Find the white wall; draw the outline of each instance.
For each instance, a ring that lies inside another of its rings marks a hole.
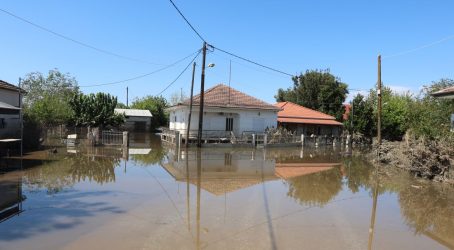
[[[234,133],[238,135],[246,131],[263,132],[268,127],[277,127],[277,111],[263,110],[254,110],[219,108],[208,108],[204,110],[205,115],[204,116],[203,130],[214,130],[225,131],[226,127],[226,117],[233,117],[234,121],[233,128]],[[182,133],[186,132],[189,107],[185,106],[182,106],[170,112],[169,119],[170,120],[169,129],[173,130],[177,130]],[[198,107],[195,107],[191,118],[191,126],[190,131],[196,131],[198,128],[198,121],[199,116]]]

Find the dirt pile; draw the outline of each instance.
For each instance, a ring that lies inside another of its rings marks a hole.
[[[454,173],[452,173],[452,166],[454,166],[454,149],[452,143],[447,141],[437,141],[420,139],[414,140],[407,139],[399,142],[382,141],[382,145],[378,148],[378,144],[374,141],[371,155],[373,162],[402,168],[409,170],[417,176],[437,181],[454,181]]]

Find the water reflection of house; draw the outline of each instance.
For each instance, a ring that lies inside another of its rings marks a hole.
[[[292,131],[295,131],[298,135],[302,134],[309,135],[313,134],[316,135],[328,135],[339,136],[341,132],[343,124],[335,120],[333,116],[328,115],[321,112],[310,109],[291,102],[278,102],[275,106],[283,109],[278,112],[278,125]]]
[[[22,201],[24,200],[24,196],[22,194],[22,182],[20,177],[7,178],[5,175],[0,175],[0,223],[22,212]]]
[[[219,195],[232,192],[258,184],[266,181],[278,179],[275,174],[274,161],[270,160],[264,160],[263,155],[254,151],[247,152],[243,151],[238,151],[234,152],[229,150],[218,149],[220,150],[204,151],[201,154],[200,174],[201,188],[215,195]],[[171,161],[163,166],[176,180],[184,182],[188,181],[195,185],[198,178],[197,159],[197,155],[196,151],[188,151],[188,153],[182,150],[180,160]]]
[[[340,166],[339,161],[334,158],[321,157],[314,159],[298,158],[300,155],[299,151],[292,154],[297,158],[279,159],[275,159],[267,156],[267,150],[262,150],[232,151],[228,149],[214,149],[201,151],[200,173],[200,177],[198,176],[197,161],[197,151],[192,150],[187,152],[181,151],[179,155],[172,155],[169,162],[163,166],[176,180],[184,182],[188,181],[195,186],[199,177],[201,188],[213,194],[218,195],[236,191],[245,188],[267,181],[281,179],[290,179],[296,177],[325,171]],[[272,150],[272,154],[279,154],[278,150]],[[170,154],[178,154],[176,151]],[[282,150],[282,153],[289,150]]]
[[[244,132],[263,132],[268,127],[276,127],[277,123],[277,113],[280,109],[263,101],[222,84],[218,84],[204,92],[204,116],[203,124],[204,138],[215,137],[230,137],[231,131],[236,135],[240,135]],[[168,109],[170,116],[169,130],[179,131],[185,138],[188,123],[189,107],[189,99],[181,103]],[[191,118],[190,137],[195,138],[197,134],[199,115],[200,96],[196,94],[193,101],[194,104]]]

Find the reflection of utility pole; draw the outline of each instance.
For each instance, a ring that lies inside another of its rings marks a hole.
[[[372,248],[374,234],[375,226],[376,211],[378,194],[379,182],[379,177],[377,173],[377,167],[374,168],[376,168],[375,173],[375,183],[373,189],[373,202],[371,218],[369,230],[368,250],[371,250]]]
[[[188,147],[189,143],[189,135],[191,120],[192,113],[193,97],[193,90],[194,84],[195,72],[196,62],[194,62],[193,65],[192,79],[191,83],[190,98],[190,104],[189,109],[188,122],[186,134],[185,146]]]
[[[197,249],[200,249],[200,216],[201,218],[200,211],[200,205],[201,185],[201,149],[198,149],[197,152],[197,212],[196,217],[197,233],[196,231],[197,236],[196,241],[196,245]]]
[[[191,229],[190,224],[190,190],[189,177],[190,179],[189,172],[189,160],[188,151],[186,148],[185,152],[186,156],[186,176],[187,186],[186,184],[187,192],[187,219],[188,227],[189,233]]]
[[[378,144],[380,147],[382,138],[381,135],[381,123],[382,103],[382,97],[381,92],[382,88],[381,73],[381,55],[378,55],[378,84],[377,88],[378,102],[378,107],[377,126],[377,134]]]
[[[197,145],[200,149],[201,145],[202,135],[203,123],[203,119],[204,99],[204,92],[205,72],[205,66],[206,58],[207,44],[208,43],[204,42],[202,50],[203,54],[202,63],[201,84],[201,85],[199,101],[200,106],[199,111],[199,119],[198,132]]]

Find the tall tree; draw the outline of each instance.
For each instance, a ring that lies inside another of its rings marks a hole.
[[[347,120],[344,123],[346,129],[352,133],[360,133],[367,137],[371,137],[375,135],[375,122],[373,109],[372,104],[369,100],[367,100],[363,95],[359,94],[353,98],[351,105],[351,110]]]
[[[277,101],[290,101],[312,109],[318,110],[333,116],[340,121],[344,112],[343,104],[348,93],[347,84],[341,82],[339,78],[333,75],[327,70],[309,70],[304,73],[292,78],[294,85],[286,90],[280,89],[275,97]]]
[[[155,130],[161,126],[166,126],[168,123],[168,115],[165,110],[168,106],[166,99],[160,96],[153,96],[150,95],[134,100],[132,104],[131,103],[131,108],[138,109],[146,109],[150,111],[153,115],[151,125],[151,130]]]
[[[112,126],[116,126],[122,124],[124,121],[124,116],[122,115],[116,114],[114,110],[117,105],[117,98],[105,93],[101,93],[93,94],[86,95],[82,93],[79,93],[74,95],[70,101],[70,106],[73,111],[73,121],[76,126],[103,127],[111,125]]]
[[[67,123],[72,115],[69,105],[69,101],[74,94],[79,92],[76,79],[68,74],[62,73],[56,69],[49,71],[47,76],[45,76],[39,72],[33,72],[26,75],[21,86],[27,93],[24,98],[24,112],[31,118],[38,122],[42,126],[52,126]]]

